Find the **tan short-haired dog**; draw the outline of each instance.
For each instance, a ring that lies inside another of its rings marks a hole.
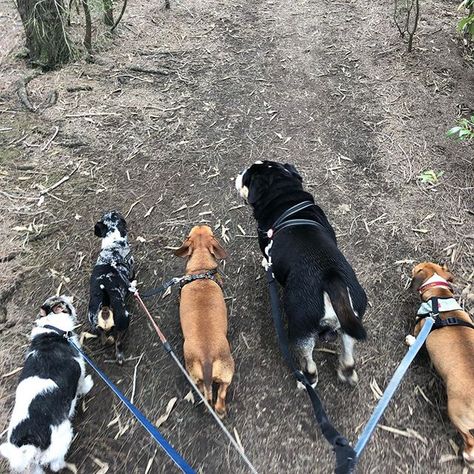
[[[186,274],[190,278],[182,285],[180,300],[180,318],[184,339],[184,354],[186,369],[208,401],[212,404],[213,397],[212,386],[213,382],[219,385],[215,407],[216,413],[222,418],[226,413],[225,399],[227,390],[232,380],[234,371],[234,363],[227,338],[227,310],[222,290],[220,285],[221,279],[217,272],[218,264],[216,259],[224,259],[227,255],[225,250],[215,238],[209,226],[194,226],[184,244],[174,253],[180,257],[187,257]]]
[[[452,422],[464,439],[463,457],[466,463],[474,468],[474,329],[466,326],[449,325],[432,331],[426,341],[426,346],[434,367],[445,382],[448,398],[448,415]],[[451,284],[453,277],[445,265],[441,266],[430,262],[424,262],[414,267],[412,274],[412,287],[418,291],[423,302],[418,314],[426,314],[431,308],[433,296],[439,298],[438,302],[440,319],[454,318],[472,324],[469,314],[462,310],[453,297],[454,293]],[[417,336],[423,326],[425,319],[419,318],[415,327],[413,335]]]

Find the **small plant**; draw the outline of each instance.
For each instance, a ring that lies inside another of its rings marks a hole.
[[[474,0],[465,0],[459,5],[459,9],[467,9],[467,16],[460,20],[457,26],[457,30],[465,36],[467,42],[472,42],[474,39]]]
[[[433,170],[426,170],[421,172],[418,178],[422,183],[425,183],[433,185],[438,184],[440,180],[444,173],[443,171],[437,172]]]
[[[447,131],[447,136],[450,137],[456,138],[460,141],[469,141],[474,139],[474,114],[468,119],[462,119],[458,121],[458,125],[454,127]]]
[[[394,13],[393,18],[401,36],[404,39],[406,34],[408,38],[407,50],[411,53],[414,35],[417,29],[420,13],[419,0],[394,0]],[[474,0],[464,0],[467,1],[474,1]]]

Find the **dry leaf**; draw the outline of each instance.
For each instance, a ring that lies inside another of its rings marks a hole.
[[[459,453],[460,449],[456,442],[452,439],[449,439],[449,442],[452,449],[456,456],[459,456]]]
[[[97,458],[93,458],[94,463],[98,465],[100,469],[98,471],[97,470],[95,474],[105,474],[107,473],[109,469],[109,465],[106,463],[102,461]]]
[[[376,400],[380,400],[382,398],[383,394],[383,392],[378,385],[374,377],[370,383],[370,388],[371,388],[373,393]]]
[[[243,453],[244,451],[244,449],[242,444],[241,441],[240,437],[235,427],[233,430],[234,431],[235,439],[240,448]]]
[[[185,395],[184,400],[190,402],[188,403],[194,404],[195,402],[195,400],[194,395],[192,390],[190,390],[186,396]]]
[[[439,461],[440,463],[444,463],[452,461],[458,461],[459,459],[459,457],[455,455],[449,454],[442,454]]]
[[[149,209],[144,216],[144,218],[145,218],[149,217],[151,213],[154,209],[155,206],[150,207]]]
[[[169,417],[171,412],[175,405],[177,401],[177,397],[173,397],[168,403],[164,414],[158,418],[155,424],[158,429],[164,422],[166,422]]]
[[[71,463],[66,463],[66,468],[71,472],[74,474],[77,474],[78,472],[78,470],[75,464]]]

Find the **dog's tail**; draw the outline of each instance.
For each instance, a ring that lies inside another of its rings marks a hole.
[[[212,362],[210,361],[205,361],[203,367],[203,387],[204,395],[207,401],[211,404],[212,404],[213,393],[212,392]]]
[[[19,447],[9,442],[0,445],[0,454],[9,461],[12,472],[21,473],[26,472],[38,463],[36,458],[40,455],[40,451],[36,446],[28,444]]]
[[[338,274],[331,274],[326,277],[324,281],[323,289],[329,296],[330,302],[333,307],[341,326],[342,330],[347,334],[355,339],[360,340],[366,339],[367,333],[360,320],[355,313],[350,300],[349,290],[342,279]]]

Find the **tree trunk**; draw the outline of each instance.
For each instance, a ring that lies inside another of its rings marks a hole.
[[[29,51],[29,56],[31,61],[45,69],[51,69],[59,65],[68,61],[72,55],[71,47],[65,30],[67,19],[66,11],[64,7],[63,0],[17,0],[17,7],[24,26],[26,38],[26,46]]]

